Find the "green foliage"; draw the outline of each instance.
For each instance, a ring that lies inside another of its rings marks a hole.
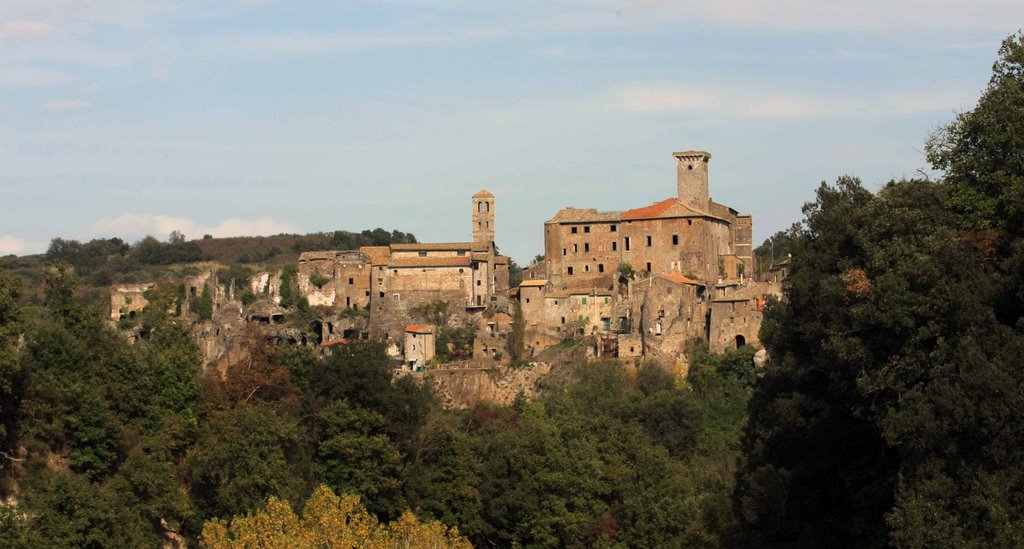
[[[628,278],[632,278],[635,273],[634,269],[630,263],[626,262],[621,262],[617,268],[617,272],[622,276]]]
[[[198,321],[211,320],[213,311],[213,300],[210,289],[210,284],[208,283],[204,285],[199,299],[192,302],[192,312],[198,315]]]
[[[281,306],[287,308],[293,306],[296,302],[298,296],[297,279],[298,269],[297,264],[289,263],[282,268],[280,276],[280,284],[279,293]]]
[[[467,320],[462,324],[454,327],[447,324],[439,325],[436,341],[436,357],[440,362],[445,363],[470,357],[472,356],[473,346],[477,331],[475,324]]]
[[[1011,495],[1024,490],[1024,460],[1012,449],[1024,444],[1024,429],[1012,428],[1011,411],[1024,404],[1024,376],[1017,364],[1024,342],[1019,329],[1001,323],[994,311],[1008,300],[997,266],[983,260],[985,251],[959,235],[963,219],[948,207],[951,189],[946,184],[918,180],[889,183],[874,197],[853,180],[843,179],[834,187],[822,185],[816,202],[805,207],[806,220],[794,244],[794,262],[783,304],[768,306],[761,336],[772,356],[772,366],[760,381],[751,405],[751,420],[744,444],[745,461],[735,495],[748,543],[792,543],[804,545],[879,545],[887,543],[927,546],[937,543],[954,546],[1001,545],[1022,535],[1019,528],[1001,517],[1024,514],[1020,500]]]
[[[313,271],[309,276],[309,282],[318,288],[322,288],[326,284],[331,281],[331,278],[324,275],[315,267]]]
[[[186,467],[188,483],[196,506],[204,516],[225,516],[244,513],[256,509],[269,495],[276,495],[298,503],[304,491],[305,461],[302,454],[300,428],[293,419],[281,416],[268,406],[244,404],[231,409],[213,412],[203,427],[195,446],[190,449]]]

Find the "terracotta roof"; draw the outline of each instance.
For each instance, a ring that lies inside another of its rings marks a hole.
[[[548,280],[525,280],[518,286],[523,287],[542,287],[548,285]]]
[[[722,219],[708,213],[697,210],[685,204],[673,197],[653,204],[649,206],[629,210],[622,214],[622,220],[632,220],[666,218],[697,217],[707,217],[717,219]]]
[[[595,223],[604,222],[615,222],[619,221],[622,212],[600,212],[593,208],[582,209],[569,207],[558,211],[552,219],[547,222],[552,223],[580,223],[591,222]]]
[[[482,189],[473,195],[472,198],[494,198],[494,195],[488,191],[484,189]]]
[[[420,324],[414,324],[406,327],[404,332],[413,333],[433,333],[434,329],[434,325]]]
[[[657,273],[659,276],[668,280],[682,284],[699,285],[703,285],[696,281],[681,275],[672,273]]]
[[[424,257],[402,258],[391,258],[387,265],[390,267],[408,268],[413,267],[467,267],[471,265],[471,258],[468,256],[457,256],[453,257]]]
[[[445,243],[422,243],[400,244],[391,244],[390,249],[396,251],[421,251],[440,250],[447,251],[470,250],[473,246],[473,242],[449,242]]]
[[[386,246],[366,246],[361,248],[358,250],[370,258],[371,265],[375,266],[387,264],[388,257],[390,256],[390,248]]]

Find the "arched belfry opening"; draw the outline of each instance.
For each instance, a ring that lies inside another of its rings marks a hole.
[[[482,190],[473,195],[472,199],[473,203],[473,241],[476,243],[492,243],[494,239],[495,216],[494,207],[495,196],[486,190]]]

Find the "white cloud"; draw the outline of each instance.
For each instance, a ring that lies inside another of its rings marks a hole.
[[[36,38],[52,34],[55,30],[53,26],[47,23],[38,22],[29,20],[20,19],[0,22],[0,44],[8,43],[12,41]]]
[[[65,83],[73,79],[67,74],[60,71],[27,67],[12,67],[10,68],[0,68],[0,86],[5,87],[31,87],[56,85]]]
[[[368,49],[431,44],[444,42],[486,40],[504,36],[508,33],[503,29],[468,29],[452,32],[433,34],[416,34],[386,33],[367,35],[343,34],[322,34],[298,33],[274,35],[257,38],[239,38],[234,41],[240,49],[252,51],[287,54],[312,54],[363,50]]]
[[[48,102],[43,107],[44,110],[55,111],[69,111],[86,109],[90,108],[94,105],[89,101],[77,99],[67,99]]]
[[[92,235],[108,237],[117,236],[131,240],[150,235],[160,239],[167,237],[172,231],[180,231],[190,238],[199,238],[206,234],[216,237],[245,236],[261,236],[285,233],[298,233],[302,230],[296,225],[278,221],[268,217],[250,219],[234,218],[227,219],[216,225],[208,226],[189,218],[163,215],[141,214],[124,214],[116,217],[99,219],[91,228]]]
[[[0,235],[0,255],[11,255],[9,254],[21,255],[44,252],[46,248],[46,244],[21,239],[13,236],[5,235]]]
[[[741,88],[699,86],[675,82],[638,82],[624,85],[607,93],[612,108],[632,112],[668,112],[706,114],[720,117],[793,119],[798,118],[827,118],[857,116],[912,115],[933,112],[950,112],[965,107],[973,96],[971,92],[896,92],[874,96],[813,95],[804,93],[770,92],[747,87]]]

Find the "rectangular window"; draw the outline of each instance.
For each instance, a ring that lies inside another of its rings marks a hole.
[[[626,237],[625,240],[625,248],[624,246],[625,251],[630,251],[631,238],[630,237]]]
[[[648,247],[652,246],[652,237],[651,235],[647,235],[646,238],[646,244]]]
[[[584,252],[589,252],[590,250],[590,248],[589,243],[584,243]]]
[[[481,286],[481,280],[477,280],[476,283],[477,286]]]
[[[573,275],[573,267],[569,266],[568,268],[567,266],[567,273],[569,276]]]
[[[464,256],[466,252],[464,251],[466,250],[459,250],[457,253],[458,256]]]
[[[584,226],[584,233],[589,233],[590,231],[590,227],[588,226]]]
[[[673,234],[675,235],[672,235],[672,244],[674,245],[678,245],[679,243],[679,238],[677,234]]]
[[[395,301],[399,301],[400,297],[400,294],[395,293],[394,295],[393,293],[393,298]]]
[[[584,267],[585,272],[589,272],[589,264],[586,264]]]
[[[563,248],[563,256],[567,255],[567,249],[565,248]]]
[[[602,264],[598,264],[598,272],[603,273],[604,271],[604,265]]]
[[[578,230],[578,228],[574,226],[572,227],[571,228],[571,233],[573,234],[577,234]]]
[[[427,256],[427,252],[425,251],[419,251],[418,254],[419,257],[425,257]]]
[[[615,241],[614,240],[611,244],[611,250],[613,251],[617,251],[617,242]]]
[[[646,264],[646,270],[647,272],[651,272],[651,264],[652,263],[648,262]]]
[[[574,249],[574,254],[577,253],[578,253],[578,244],[575,244],[573,245]]]
[[[351,285],[355,284],[354,283],[354,278],[351,278],[351,276],[348,280],[348,284]]]
[[[617,225],[613,224],[611,225],[610,226],[610,232],[616,232],[617,230]]]
[[[586,305],[587,303],[587,298],[585,297],[581,299],[581,304]]]

